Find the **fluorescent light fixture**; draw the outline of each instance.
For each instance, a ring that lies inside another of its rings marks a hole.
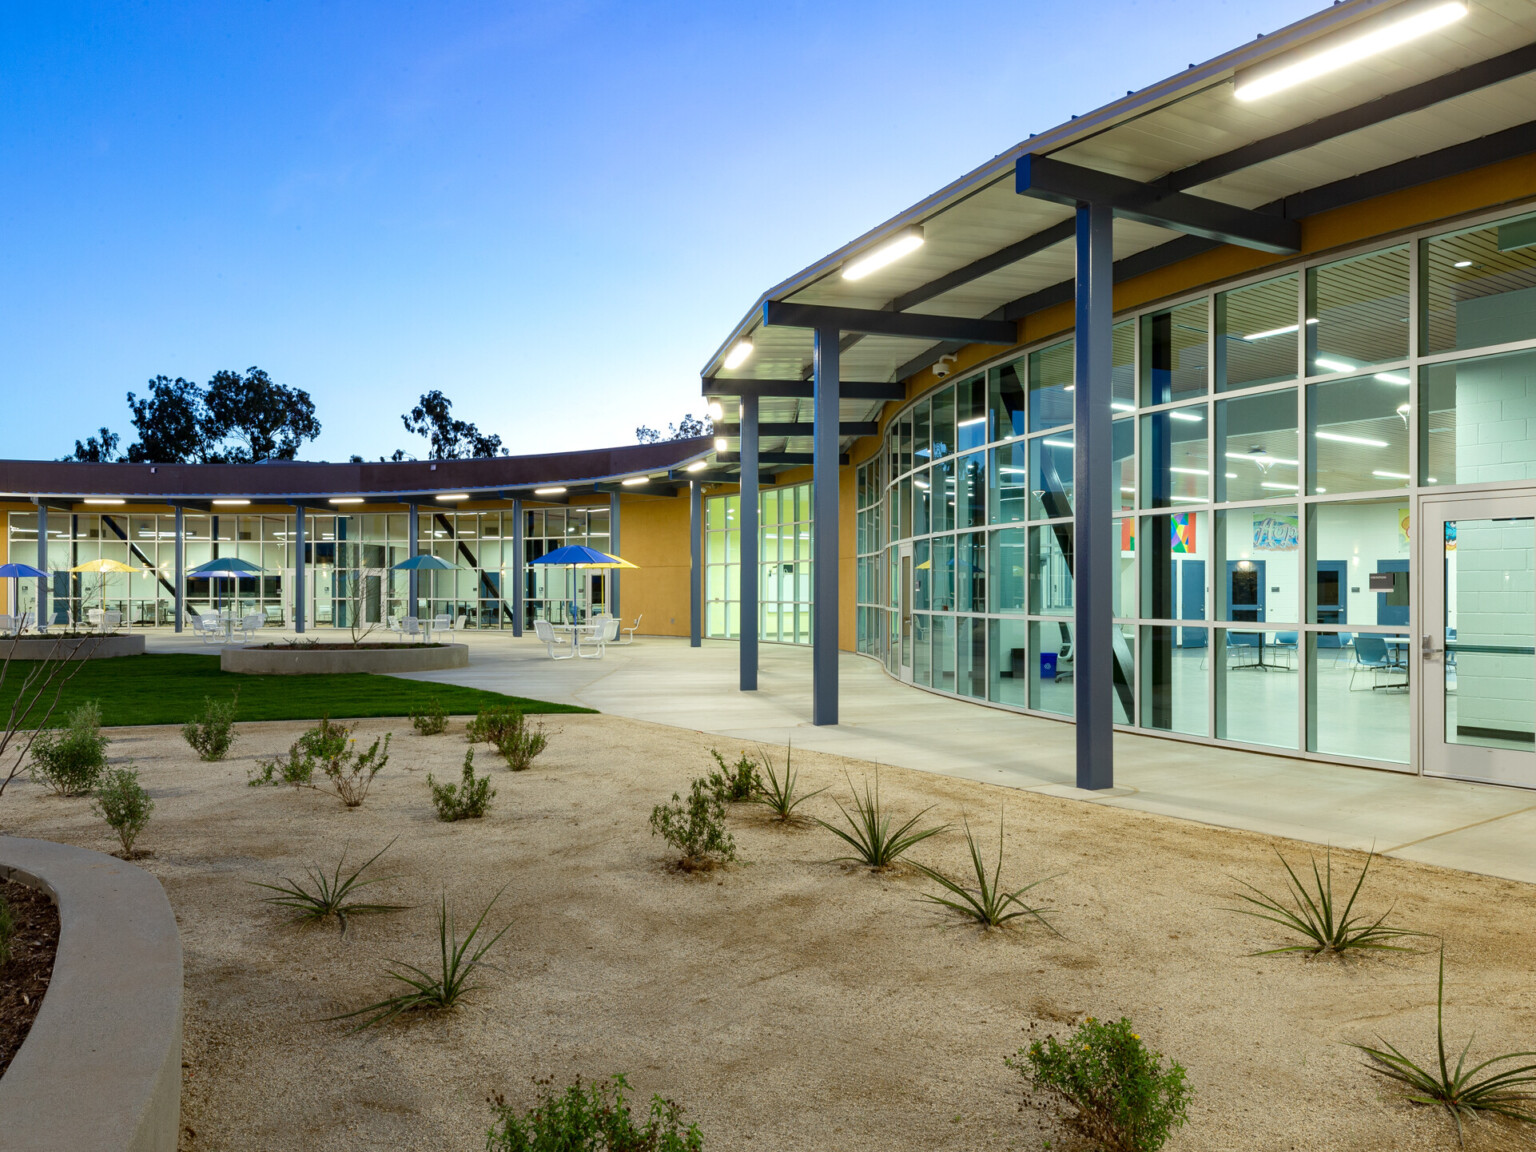
[[[1432,476],[1427,478],[1427,483],[1433,484],[1438,483],[1438,479]]]
[[[469,493],[450,493],[448,494],[440,494],[435,497],[436,501],[447,502],[456,502],[470,499]]]
[[[1110,406],[1113,411],[1134,411],[1136,407],[1132,404],[1127,402],[1112,401]]]
[[[986,418],[985,416],[981,416],[957,422],[957,427],[968,427],[984,423]]]
[[[549,487],[535,488],[534,495],[561,495],[567,493],[567,488],[563,486],[553,486]]]
[[[1119,490],[1124,494],[1134,494],[1135,488],[1133,487],[1121,486]]]
[[[927,482],[919,479],[913,480],[914,487],[923,490],[928,490],[930,486]]]
[[[744,339],[737,342],[726,356],[723,367],[728,370],[739,368],[752,354],[755,346],[751,340]]]
[[[1064,440],[1047,438],[1042,441],[1045,445],[1068,450],[1072,450],[1074,446],[1073,442]]]
[[[1171,466],[1167,469],[1170,473],[1194,475],[1205,476],[1209,476],[1209,471],[1204,469]]]
[[[1170,499],[1172,503],[1196,503],[1203,504],[1207,502],[1204,498],[1196,497],[1172,496]]]
[[[1411,384],[1409,376],[1399,373],[1378,373],[1373,377],[1377,380],[1382,382],[1396,385],[1407,386]]]
[[[249,499],[217,499],[210,502],[216,506],[246,506],[251,503]]]
[[[1384,448],[1390,445],[1386,442],[1375,439],[1344,434],[1333,433],[1324,431],[1316,431],[1314,435],[1316,439],[1352,444],[1377,448]]]
[[[1319,494],[1326,494],[1327,490],[1325,487],[1318,486],[1315,491]]]
[[[1453,263],[1452,267],[1459,269],[1473,266],[1473,261],[1469,260],[1461,260]]]
[[[723,419],[724,415],[723,405],[717,400],[711,400],[708,406],[708,414],[711,420],[718,421]]]
[[[714,441],[714,449],[718,452],[725,452],[728,448],[728,440],[724,437],[716,437]]]
[[[1187,422],[1201,422],[1203,419],[1203,415],[1198,413],[1182,411],[1170,411],[1168,414],[1171,419]]]
[[[635,486],[647,484],[649,481],[649,477],[642,476],[640,477],[632,477],[626,478],[621,481],[621,485],[626,486]]]
[[[1245,341],[1251,342],[1297,332],[1300,326],[1299,324],[1292,324],[1246,335],[1241,338]]]
[[[843,278],[850,280],[859,280],[914,251],[925,243],[921,227],[912,227],[844,267]]]
[[[89,505],[121,505],[125,503],[124,499],[112,498],[103,498],[99,499],[85,499],[83,503]]]
[[[1466,15],[1469,7],[1460,0],[1439,3],[1401,5],[1396,11],[1396,17],[1369,22],[1369,26],[1352,34],[1344,33],[1329,46],[1308,52],[1295,59],[1288,53],[1275,61],[1235,75],[1234,96],[1241,101],[1252,101],[1311,81],[1419,38],[1453,23]]]
[[[1333,372],[1355,371],[1356,365],[1336,359],[1320,356],[1315,358],[1314,362],[1317,367]]]
[[[1406,480],[1410,479],[1408,474],[1382,470],[1373,470],[1372,475],[1376,477],[1382,478]]]
[[[686,471],[691,473],[695,473],[701,471],[707,467],[707,462],[700,460],[693,463],[687,466]]]
[[[1298,485],[1281,482],[1266,482],[1261,482],[1260,487],[1264,489],[1288,491],[1298,491]]]
[[[1064,386],[1064,392],[1075,392],[1075,385],[1070,384]]]
[[[1225,473],[1224,475],[1226,479],[1234,479],[1238,478],[1236,473]]]
[[[345,505],[362,504],[365,499],[358,497],[351,497],[347,498],[331,498],[327,501],[332,505]]]
[[[1297,466],[1298,462],[1294,460],[1275,457],[1265,454],[1255,454],[1227,452],[1225,458],[1235,460],[1245,460],[1257,463],[1270,464],[1279,464],[1291,466]]]

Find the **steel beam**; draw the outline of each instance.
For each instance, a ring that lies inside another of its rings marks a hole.
[[[1018,342],[1017,326],[1001,321],[815,305],[769,300],[763,304],[762,322],[766,326],[812,328],[819,332],[845,332],[936,340],[963,340],[969,343],[1012,345]]]
[[[690,569],[689,593],[690,597],[690,646],[696,648],[701,646],[702,634],[703,590],[702,547],[702,483],[694,478],[689,485]]]
[[[760,438],[795,437],[811,437],[813,433],[813,423],[760,423],[757,427],[757,434]],[[838,434],[842,437],[864,437],[879,435],[878,421],[840,421]],[[742,435],[742,424],[716,424],[714,429],[716,436],[733,437]],[[755,408],[758,398],[751,397]]]
[[[512,630],[514,637],[521,637],[523,633],[525,583],[524,570],[524,516],[521,498],[514,497],[512,501],[514,522],[513,539],[513,611],[514,617]]]
[[[838,328],[816,328],[814,340],[815,428],[812,490],[813,646],[812,723],[818,726],[838,724],[839,591],[838,570],[839,548],[839,391],[840,353]]]
[[[179,633],[183,632],[185,608],[185,540],[184,507],[178,503],[174,508],[174,541],[173,545],[174,581],[173,601],[174,605],[174,632]]]
[[[41,571],[48,572],[48,511],[46,503],[38,502],[37,507],[37,554],[36,567]],[[49,590],[47,577],[38,577],[38,586],[35,626],[40,630],[46,628],[50,622],[48,618],[48,600]]]
[[[419,553],[419,506],[413,502],[407,505],[407,524],[409,557],[413,558]],[[412,569],[408,571],[407,586],[408,607],[406,616],[419,617],[419,570]]]
[[[1076,781],[1078,788],[1094,790],[1113,788],[1113,648],[1111,494],[1112,416],[1112,277],[1113,208],[1106,203],[1080,205],[1076,214],[1076,305],[1074,423],[1074,683],[1076,730]]]
[[[764,398],[812,399],[813,387],[811,380],[765,380],[704,378],[702,393],[706,396],[742,396],[751,395]],[[840,393],[844,400],[861,400],[887,402],[900,402],[906,399],[906,386],[899,382],[877,382],[852,381],[843,383]]]
[[[1161,193],[1155,186],[1036,154],[1027,154],[1016,162],[1016,192],[1051,202],[1073,206],[1089,202],[1110,207],[1114,215],[1218,241],[1275,253],[1296,253],[1302,247],[1299,221],[1179,192]]]
[[[294,580],[293,595],[295,632],[301,634],[306,631],[306,598],[305,553],[306,530],[305,519],[306,508],[301,505],[295,505],[295,531],[293,539],[295,549],[294,564]]]
[[[760,465],[810,465],[814,463],[814,453],[778,452],[760,452],[758,458]],[[721,464],[737,464],[741,462],[740,453],[722,452],[716,454],[716,461]],[[839,463],[845,466],[851,462],[848,454],[844,453],[838,456]]]
[[[610,554],[618,556],[620,547],[620,497],[617,490],[609,493],[610,537]],[[620,570],[612,568],[609,572],[609,611],[616,618],[621,618],[620,601]]]
[[[739,572],[740,651],[739,687],[741,691],[755,691],[758,685],[759,575],[759,473],[758,444],[760,429],[758,422],[759,402],[756,396],[741,398],[739,433],[741,440],[740,514],[739,531],[741,562]]]

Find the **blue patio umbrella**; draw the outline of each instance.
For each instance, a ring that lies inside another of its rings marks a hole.
[[[436,571],[443,570],[459,570],[457,566],[449,563],[429,554],[419,554],[392,566],[393,570],[413,571],[428,570]]]
[[[48,573],[32,566],[20,563],[7,563],[0,566],[0,578],[10,578],[14,581],[12,590],[11,605],[15,613],[19,615],[19,578],[46,578]]]
[[[531,565],[550,565],[569,566],[573,568],[612,568],[623,562],[618,562],[615,557],[585,545],[565,545],[551,551],[542,556],[527,562]],[[576,620],[576,606],[573,600],[571,615],[572,620]]]
[[[209,561],[186,572],[186,577],[191,578],[239,577],[266,572],[264,568],[236,557],[226,557]]]

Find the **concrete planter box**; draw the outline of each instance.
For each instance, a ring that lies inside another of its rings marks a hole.
[[[24,660],[69,659],[101,659],[146,654],[146,640],[145,635],[132,633],[82,637],[25,636],[9,640],[0,639],[0,659],[9,647],[13,659]]]
[[[183,962],[175,916],[159,881],[139,867],[98,852],[32,839],[0,837],[0,875],[47,893],[59,909],[60,936],[49,988],[27,1037],[0,1082],[0,1152],[175,1152],[178,1143],[181,1087]]]
[[[229,672],[272,675],[291,675],[353,673],[404,673],[468,667],[468,645],[450,644],[435,646],[408,644],[351,650],[247,646],[222,648],[221,653],[221,670]]]

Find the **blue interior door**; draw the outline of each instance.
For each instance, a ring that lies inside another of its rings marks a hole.
[[[1265,575],[1266,561],[1228,561],[1227,570],[1229,618],[1234,621],[1261,622],[1265,621]]]
[[[1181,566],[1180,601],[1180,618],[1188,620],[1204,620],[1205,596],[1205,561],[1198,559],[1184,559]],[[1203,628],[1181,628],[1181,647],[1204,648],[1207,644],[1207,630]]]
[[[1376,572],[1402,574],[1395,576],[1396,587],[1392,593],[1377,592],[1377,620],[1378,624],[1407,626],[1409,622],[1409,607],[1407,591],[1409,560],[1405,559],[1379,560],[1376,565]]]
[[[1347,623],[1348,581],[1347,563],[1343,561],[1320,561],[1316,561],[1316,610],[1318,623],[1336,625],[1342,629]],[[1336,648],[1340,646],[1338,633],[1320,633],[1317,638],[1318,648]]]

